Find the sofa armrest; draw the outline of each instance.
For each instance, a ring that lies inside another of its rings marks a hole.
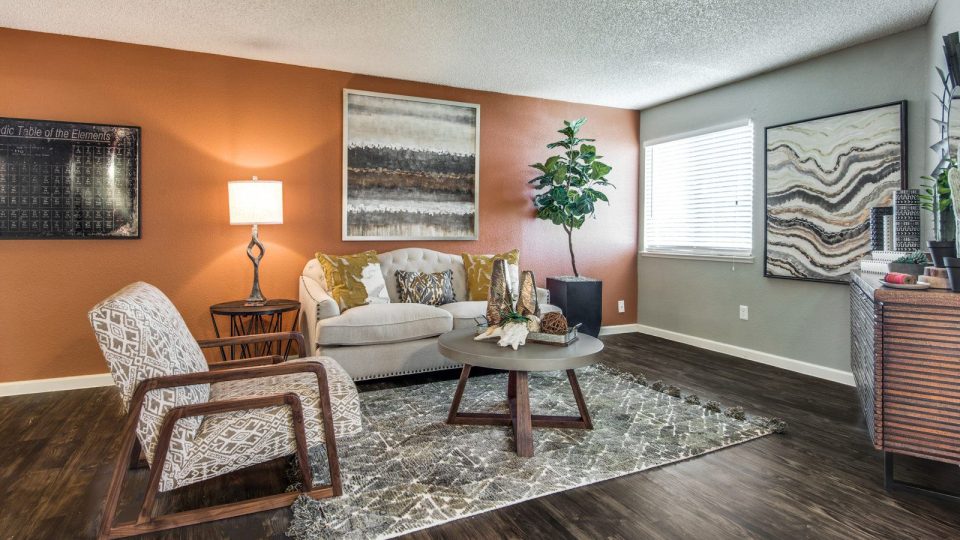
[[[299,298],[302,308],[300,330],[304,336],[311,355],[316,349],[316,328],[317,321],[341,315],[338,304],[322,287],[319,282],[309,277],[300,275]]]
[[[536,287],[537,294],[538,304],[550,304],[550,294],[548,290],[544,288]]]

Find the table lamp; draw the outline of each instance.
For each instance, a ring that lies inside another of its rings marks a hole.
[[[283,224],[282,182],[278,180],[260,180],[255,176],[250,180],[228,181],[230,225],[252,225],[252,237],[246,251],[253,264],[253,283],[250,295],[247,299],[245,305],[250,306],[260,306],[265,304],[266,300],[261,291],[259,283],[259,264],[266,250],[258,237],[258,225],[273,224]],[[260,250],[254,255],[254,247]]]

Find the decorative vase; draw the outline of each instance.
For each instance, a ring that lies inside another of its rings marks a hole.
[[[532,315],[538,317],[540,316],[540,310],[538,302],[534,272],[527,270],[521,273],[519,280],[519,294],[516,307],[516,311],[521,315],[526,316]]]
[[[960,259],[953,257],[945,257],[944,260],[948,276],[949,289],[955,292],[960,292]]]
[[[494,259],[491,273],[490,284],[486,314],[489,326],[500,325],[502,314],[512,312],[512,301],[507,280],[507,265],[505,259]]]
[[[560,308],[565,316],[570,326],[581,324],[579,332],[596,337],[599,335],[602,319],[602,281],[598,279],[568,276],[547,278],[547,287],[550,292],[550,303]]]
[[[928,243],[929,249],[935,266],[939,268],[945,267],[944,262],[944,258],[949,257],[956,257],[957,251],[955,241],[943,240],[939,241],[931,240]]]

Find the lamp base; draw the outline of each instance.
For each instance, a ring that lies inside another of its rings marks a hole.
[[[259,264],[265,252],[263,244],[259,241],[258,232],[258,227],[255,223],[252,227],[252,237],[250,242],[247,247],[247,254],[253,265],[253,284],[250,294],[243,305],[251,307],[258,307],[266,304],[266,299],[261,291],[259,283]],[[254,248],[257,248],[258,251],[255,255]]]

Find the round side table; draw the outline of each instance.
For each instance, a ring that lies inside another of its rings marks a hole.
[[[287,299],[272,299],[259,306],[249,306],[242,300],[220,303],[210,306],[210,313],[216,337],[222,337],[218,317],[225,317],[229,319],[229,337],[286,331],[284,321],[286,315],[292,314],[289,331],[297,331],[301,306],[299,301]],[[288,341],[284,348],[281,341],[245,345],[229,346],[230,352],[229,359],[246,358],[281,354],[281,348],[285,349],[282,353],[285,359],[289,355],[292,342]],[[219,347],[222,360],[227,361],[226,347]]]

